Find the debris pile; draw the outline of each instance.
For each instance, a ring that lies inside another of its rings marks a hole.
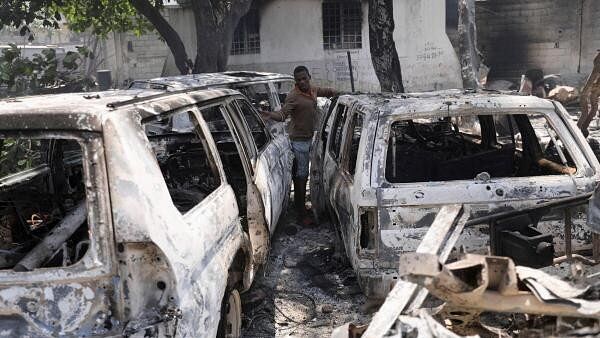
[[[258,274],[252,289],[242,295],[244,306],[244,320],[243,337],[266,337],[282,336],[307,337],[328,336],[333,328],[347,322],[368,322],[370,317],[364,296],[361,292],[354,272],[344,259],[337,257],[334,250],[335,234],[328,224],[322,223],[316,228],[302,228],[291,221],[295,218],[288,213],[278,228],[267,264]]]

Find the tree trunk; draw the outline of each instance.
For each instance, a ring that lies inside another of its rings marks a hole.
[[[220,72],[226,70],[229,55],[234,32],[241,17],[247,13],[252,3],[252,0],[234,0],[229,2],[218,0],[197,0],[192,2],[192,8],[194,12],[197,41],[197,52],[193,72],[195,73],[210,72]]]
[[[147,0],[130,0],[131,3],[139,13],[143,15],[155,28],[167,44],[174,57],[175,63],[181,74],[189,74],[192,70],[192,65],[191,61],[188,57],[184,44],[179,35],[162,15],[157,7],[155,7]]]
[[[463,83],[463,87],[466,89],[475,89],[481,86],[478,79],[480,64],[476,43],[475,3],[475,0],[459,0],[458,4],[459,20],[458,28],[459,40],[459,48],[461,68],[461,72]]]
[[[369,32],[371,59],[382,90],[384,92],[404,92],[404,88],[402,80],[401,68],[393,36],[395,26],[393,16],[393,0],[370,0],[368,17],[369,25]]]

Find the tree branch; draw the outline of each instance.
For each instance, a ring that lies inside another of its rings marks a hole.
[[[130,2],[135,9],[147,19],[156,29],[165,42],[166,42],[174,57],[175,63],[181,74],[189,74],[193,67],[187,55],[185,46],[179,35],[162,15],[159,10],[155,7],[147,0],[130,0]]]

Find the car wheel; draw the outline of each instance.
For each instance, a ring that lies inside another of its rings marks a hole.
[[[225,292],[222,304],[221,313],[217,337],[222,338],[236,338],[241,337],[242,315],[242,307],[240,294],[236,289],[232,289]]]

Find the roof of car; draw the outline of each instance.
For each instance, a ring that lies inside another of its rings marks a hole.
[[[162,91],[143,89],[129,89],[127,90],[113,90],[101,92],[73,93],[20,97],[0,100],[0,130],[69,130],[100,131],[102,124],[102,115],[116,111],[126,111],[133,107],[143,108],[138,110],[142,118],[190,105],[240,93],[230,89],[207,89],[199,90],[191,89],[166,93]]]
[[[247,71],[229,71],[218,73],[208,73],[173,76],[142,80],[135,80],[130,86],[130,88],[145,88],[171,91],[186,88],[202,87],[221,86],[225,86],[245,83],[280,80],[293,80],[292,76],[285,74]]]
[[[539,110],[555,109],[552,101],[532,96],[517,95],[516,93],[505,93],[481,91],[477,92],[467,92],[463,90],[445,90],[439,91],[416,93],[388,94],[353,94],[341,96],[338,102],[354,102],[363,107],[365,112],[378,112],[380,117],[408,116],[412,114],[428,113],[437,111],[444,112],[450,110],[459,110],[464,111],[475,110],[479,111],[484,110],[491,112],[495,111],[526,110],[532,111]]]

